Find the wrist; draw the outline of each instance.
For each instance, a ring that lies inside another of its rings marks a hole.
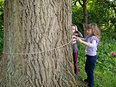
[[[84,43],[82,42],[84,41],[80,40],[81,43]]]

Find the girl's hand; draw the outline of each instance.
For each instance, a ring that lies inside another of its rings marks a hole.
[[[77,41],[82,42],[81,38],[77,37]]]
[[[74,35],[72,35],[72,38],[76,38],[76,36]]]
[[[83,41],[82,38],[78,37],[77,36],[77,41],[78,41],[83,44],[87,46],[90,46],[90,43]]]
[[[77,32],[78,29],[76,25],[75,24],[75,29]]]

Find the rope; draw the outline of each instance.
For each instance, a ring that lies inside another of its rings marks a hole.
[[[52,51],[58,49],[59,49],[70,44],[71,42],[72,44],[72,40],[69,41],[69,42],[63,45],[56,47],[55,48],[44,51],[32,53],[7,53],[3,52],[3,54],[14,54],[19,55],[17,54],[21,55],[25,55],[34,54],[39,54]]]

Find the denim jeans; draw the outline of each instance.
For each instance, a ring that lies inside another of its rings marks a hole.
[[[87,59],[86,60],[85,70],[87,74],[88,85],[89,87],[93,87],[94,79],[94,72],[95,64],[97,59],[97,55],[93,56],[86,55]]]

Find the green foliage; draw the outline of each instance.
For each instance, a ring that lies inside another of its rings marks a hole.
[[[94,23],[96,23],[101,27],[102,31],[108,31],[112,32],[116,31],[116,16],[115,18],[116,14],[116,7],[115,9],[116,5],[116,2],[113,0],[114,1],[107,0],[103,1],[105,0],[86,0],[87,4],[86,4],[88,16],[88,23],[96,22]],[[82,27],[83,19],[83,10],[81,6],[78,2],[78,0],[71,0],[73,1],[72,8],[72,21],[75,25],[76,23],[80,29],[84,28]]]
[[[74,6],[72,10],[72,21],[74,25],[75,23],[78,27],[79,31],[83,32],[82,31],[82,26],[83,28],[82,24],[83,20],[82,22],[83,18],[83,12],[81,7],[78,7]]]
[[[94,22],[98,24],[98,25],[102,27],[101,29],[103,30],[110,31],[114,31],[115,27],[115,20],[116,22],[115,14],[114,10],[111,6],[113,3],[107,0],[106,1],[102,0],[94,0],[93,2],[89,2],[87,5],[88,9],[88,23]]]
[[[99,45],[98,44],[97,58],[98,58],[96,63],[95,72],[94,71],[95,75],[95,78],[94,87],[116,87],[116,62],[115,63],[114,58],[111,57],[110,54],[111,51],[116,51],[116,34],[114,33],[111,34],[110,32],[104,32],[102,33],[101,34],[101,41]],[[84,55],[85,55],[85,46],[79,43],[77,43],[79,47],[78,62],[79,69],[80,79],[82,78],[86,78],[86,73],[84,71],[85,61],[86,59]]]
[[[3,22],[4,24],[3,19],[3,12],[4,8],[3,4],[3,0],[1,0],[0,3],[0,52],[4,51],[3,50],[3,32],[4,34],[3,27]]]

